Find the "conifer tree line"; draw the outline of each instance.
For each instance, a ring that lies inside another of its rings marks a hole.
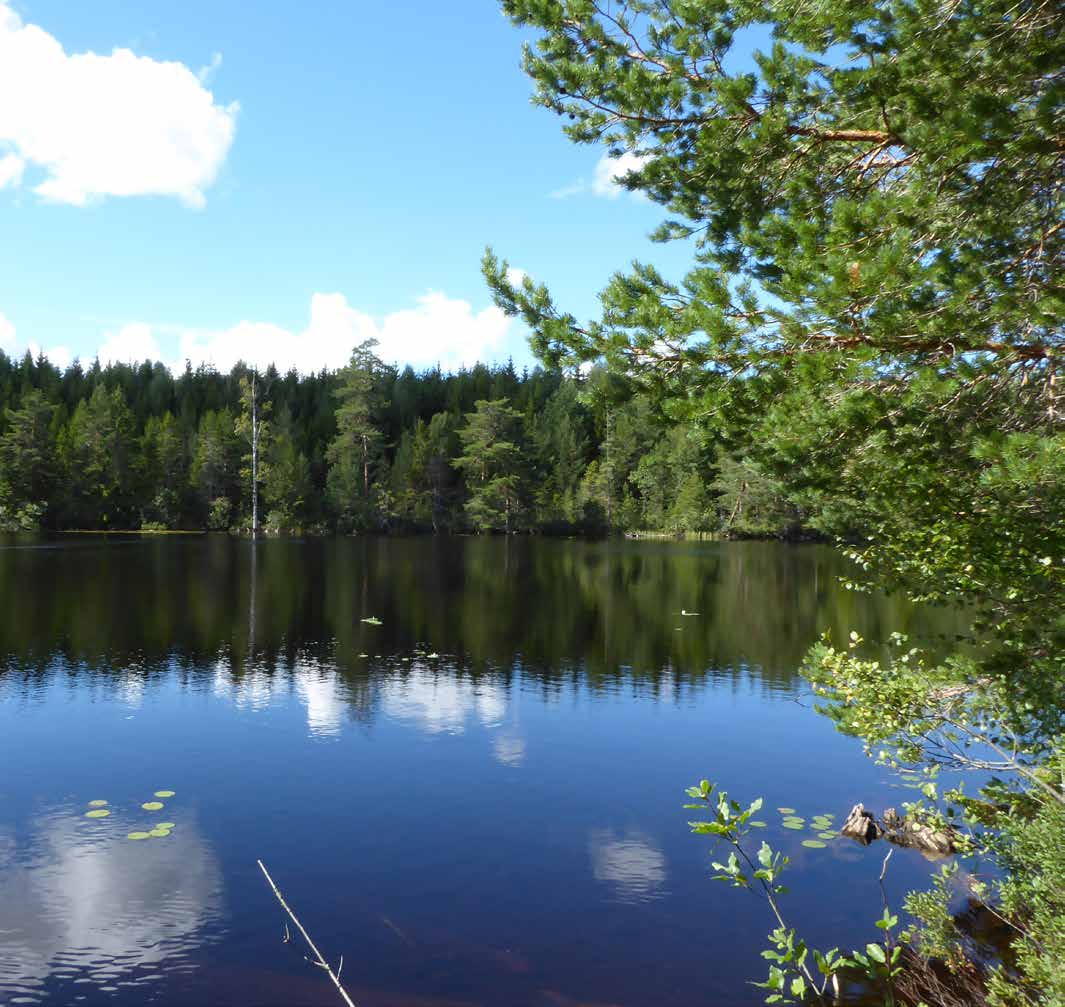
[[[254,523],[267,532],[473,531],[573,533],[723,531],[737,534],[792,535],[804,529],[803,516],[753,462],[731,457],[689,422],[671,422],[651,400],[603,371],[578,372],[479,365],[453,373],[386,366],[369,342],[356,347],[346,368],[306,375],[236,366],[228,375],[204,366],[175,375],[160,362],[57,367],[44,358],[0,356],[0,529],[196,529],[248,531]]]

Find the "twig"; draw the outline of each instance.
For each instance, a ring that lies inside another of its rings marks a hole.
[[[355,1007],[355,1005],[340,983],[338,975],[332,969],[292,910],[287,903],[261,860],[257,860],[258,865],[279,902],[282,907],[303,936],[316,959],[312,962],[325,970],[348,1007]]]

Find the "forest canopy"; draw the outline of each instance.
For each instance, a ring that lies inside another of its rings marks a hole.
[[[268,531],[540,531],[600,533],[653,530],[789,536],[803,533],[803,515],[752,460],[733,458],[694,424],[669,420],[649,397],[593,371],[587,378],[566,376],[558,369],[477,366],[454,374],[387,366],[364,344],[343,370],[306,375],[268,370],[257,378],[262,440],[259,479],[261,526]],[[0,353],[0,529],[246,530],[251,527],[249,368],[239,365],[226,375],[205,367],[174,374],[160,362],[82,366],[76,362],[62,372],[44,358],[13,360]]]

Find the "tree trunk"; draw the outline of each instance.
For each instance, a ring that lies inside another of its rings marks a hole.
[[[363,463],[363,477],[364,499],[367,502],[369,498],[369,456],[367,438],[366,434],[362,434]]]
[[[257,373],[253,372],[251,387],[251,400],[252,426],[251,430],[252,450],[252,532],[253,539],[258,533],[259,524],[258,517],[258,467],[259,427],[257,401]]]

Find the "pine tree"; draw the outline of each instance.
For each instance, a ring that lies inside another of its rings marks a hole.
[[[271,405],[264,397],[264,383],[259,377],[257,369],[252,369],[250,373],[240,378],[240,408],[235,427],[238,434],[248,445],[248,462],[245,474],[248,481],[251,515],[251,533],[254,538],[259,532],[259,505],[260,485],[263,478],[262,461],[270,434],[269,417]]]
[[[56,480],[56,447],[51,422],[54,410],[40,391],[33,389],[23,396],[19,409],[6,409],[6,428],[0,440],[0,528],[30,529],[37,526],[44,518]]]
[[[376,381],[387,370],[374,351],[378,341],[371,339],[361,343],[353,349],[349,364],[339,373],[340,384],[336,392],[339,405],[335,412],[337,432],[326,453],[329,464],[328,491],[333,508],[341,525],[349,528],[364,529],[372,526],[375,520],[373,494],[376,470],[381,458],[383,436],[375,420],[375,410],[377,406]]]
[[[467,414],[465,426],[458,432],[463,451],[452,464],[465,474],[469,498],[465,506],[466,513],[473,526],[480,530],[502,530],[509,533],[513,530],[521,507],[523,486],[520,438],[520,414],[508,405],[506,399],[482,400],[476,401],[474,412]]]

